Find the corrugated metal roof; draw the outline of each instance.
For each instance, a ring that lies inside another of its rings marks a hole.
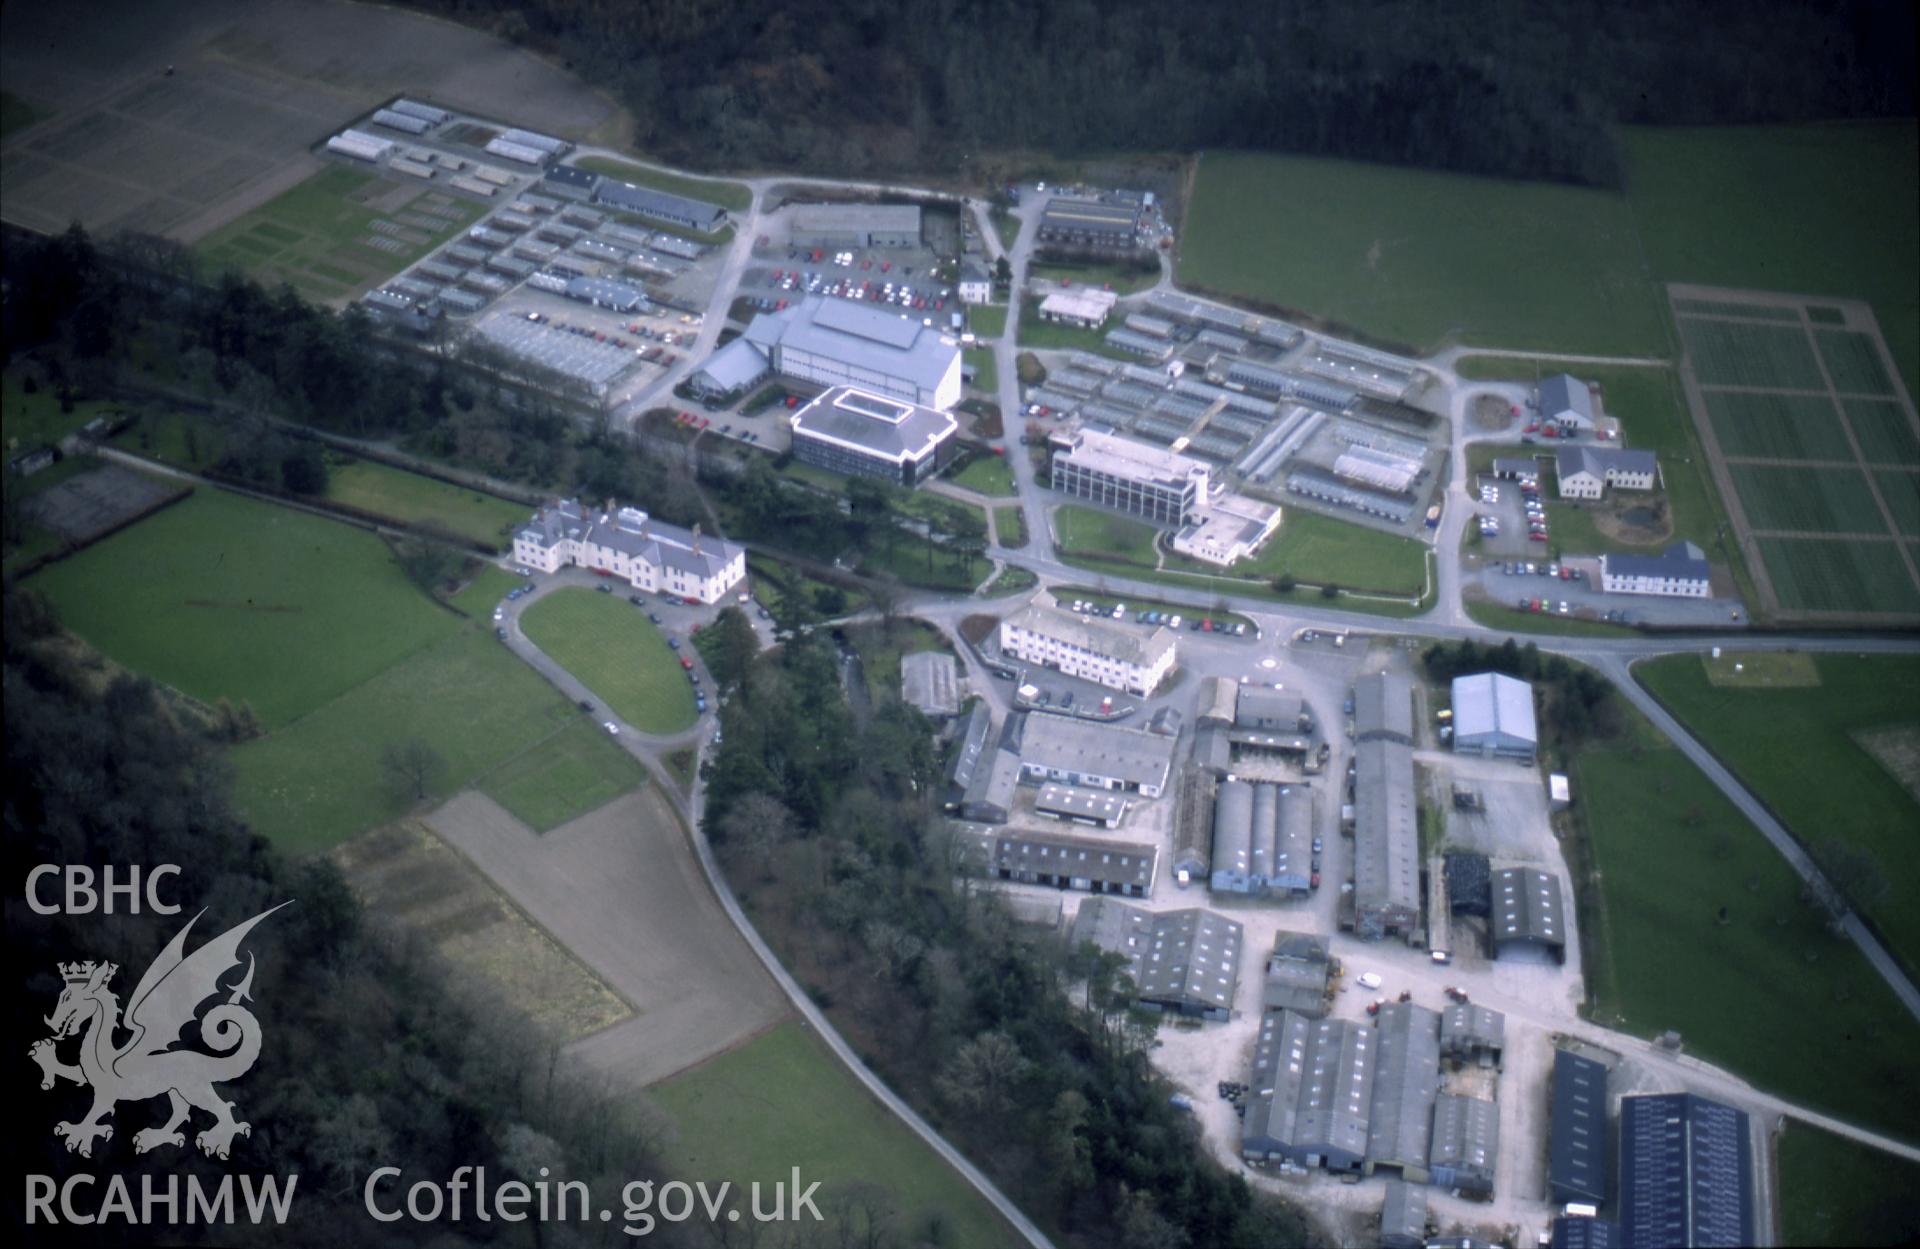
[[[1456,748],[1484,740],[1506,738],[1530,746],[1537,746],[1538,737],[1531,686],[1525,682],[1504,674],[1490,672],[1456,677],[1452,683],[1451,694]]]

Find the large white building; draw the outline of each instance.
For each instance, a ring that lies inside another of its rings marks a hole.
[[[1282,512],[1278,506],[1235,493],[1225,493],[1208,504],[1194,521],[1175,532],[1171,541],[1176,553],[1208,563],[1224,567],[1255,554],[1280,525]]]
[[[1038,314],[1042,320],[1089,328],[1097,328],[1104,324],[1118,300],[1118,295],[1112,291],[1079,288],[1056,290],[1045,296],[1038,308]]]
[[[1137,627],[1081,617],[1035,602],[1001,621],[998,644],[1003,655],[1023,662],[1051,668],[1107,687],[1144,696],[1156,688],[1174,667],[1176,652],[1174,634],[1163,626],[1143,635]]]
[[[1651,451],[1583,446],[1568,446],[1557,449],[1556,464],[1559,496],[1563,498],[1599,499],[1609,486],[1633,490],[1653,490],[1659,481],[1657,458]]]
[[[1452,681],[1453,748],[1456,752],[1506,756],[1531,761],[1538,755],[1538,733],[1531,687],[1528,683],[1504,674],[1490,672],[1457,677]]]
[[[961,354],[957,341],[921,321],[849,301],[810,295],[789,309],[757,315],[742,337],[765,355],[773,370],[787,377],[824,386],[847,385],[945,412],[958,402],[962,394]]]
[[[1659,557],[1609,553],[1601,556],[1601,587],[1604,592],[1679,597],[1707,598],[1711,595],[1709,564],[1702,550],[1692,542],[1674,543]]]
[[[1057,491],[1165,525],[1184,526],[1198,522],[1209,497],[1210,470],[1204,461],[1168,449],[1084,427],[1051,435],[1051,484]]]
[[[559,500],[540,509],[514,536],[514,558],[519,563],[551,574],[569,563],[623,579],[638,590],[668,594],[709,604],[716,602],[746,578],[745,549],[739,545],[652,519],[644,511],[628,507],[601,513],[574,500]]]
[[[879,477],[909,488],[936,473],[950,458],[959,425],[947,412],[845,386],[832,387],[801,407],[790,419],[793,456],[799,461],[844,474]]]

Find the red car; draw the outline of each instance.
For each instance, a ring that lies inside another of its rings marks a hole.
[[[1529,540],[1536,542],[1545,543],[1549,540],[1545,533],[1537,532],[1529,534]]]
[[[689,657],[683,655],[679,657],[679,662],[683,669],[690,671],[693,666]]]
[[[881,272],[889,272],[892,266],[890,260],[883,260],[881,264]]]

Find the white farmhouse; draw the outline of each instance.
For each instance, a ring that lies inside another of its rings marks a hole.
[[[640,509],[626,507],[600,512],[569,499],[546,505],[515,533],[513,553],[516,562],[551,574],[569,563],[616,577],[645,592],[659,592],[708,604],[716,602],[746,578],[744,547],[656,520]]]

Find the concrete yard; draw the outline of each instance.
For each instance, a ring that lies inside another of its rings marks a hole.
[[[685,835],[656,786],[649,786],[544,835],[536,835],[483,795],[464,793],[427,816],[428,824],[469,858],[532,918],[634,1007],[638,1016],[586,1037],[569,1051],[622,1084],[638,1087],[653,1083],[750,1038],[787,1014],[782,996],[706,886]]]

